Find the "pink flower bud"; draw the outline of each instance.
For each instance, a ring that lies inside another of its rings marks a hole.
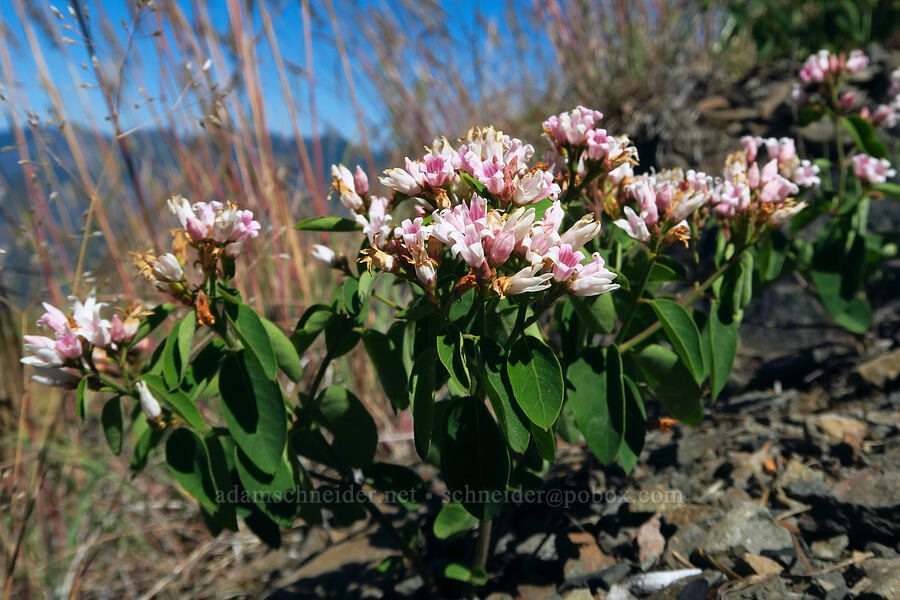
[[[357,165],[354,176],[354,185],[356,193],[361,196],[365,196],[369,190],[369,184],[367,175],[360,166]]]

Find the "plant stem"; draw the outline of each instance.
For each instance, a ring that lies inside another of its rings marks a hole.
[[[846,174],[845,155],[842,138],[841,128],[839,118],[836,114],[832,118],[835,140],[839,173],[839,182],[838,193],[836,197],[837,205],[832,208],[839,208],[843,202],[846,183]]]
[[[648,282],[657,258],[657,254],[652,254],[648,261],[647,268],[641,282],[634,295],[634,304],[617,336],[616,340],[620,342],[628,330],[638,309],[638,305]]]
[[[314,399],[325,373],[332,359],[331,352],[327,353],[322,362],[311,385],[307,396],[311,401]]]
[[[473,564],[473,570],[478,568],[485,569],[489,553],[492,525],[492,520],[481,520],[479,523],[477,544]]]
[[[372,297],[376,298],[390,307],[396,310],[401,310],[403,307],[395,302],[384,296],[378,292],[372,292]]]
[[[367,494],[362,494],[363,506],[370,515],[378,524],[393,540],[403,555],[423,580],[424,585],[430,592],[434,593],[436,588],[427,568],[419,556],[401,537],[394,526],[386,516],[374,503]],[[311,472],[310,476],[335,486],[346,484],[346,480],[331,477],[319,473]]]
[[[688,305],[698,297],[722,275],[733,264],[739,260],[743,250],[736,251],[732,258],[725,262],[717,269],[704,281],[682,296],[677,302],[683,306]],[[661,327],[661,323],[657,321],[639,333],[623,343],[619,344],[619,351],[623,353],[656,332]]]

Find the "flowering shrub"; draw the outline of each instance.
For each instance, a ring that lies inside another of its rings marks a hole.
[[[792,223],[789,231],[777,231],[763,238],[757,252],[757,280],[765,284],[796,269],[811,283],[821,303],[837,324],[855,333],[865,333],[872,325],[872,310],[866,297],[866,282],[878,276],[881,263],[896,254],[896,246],[885,234],[869,232],[869,213],[871,204],[887,197],[900,198],[900,186],[889,180],[897,174],[887,159],[888,153],[883,139],[895,136],[900,112],[900,69],[891,73],[886,102],[875,103],[854,86],[854,75],[869,67],[869,58],[859,50],[839,55],[822,50],[808,58],[799,73],[800,83],[795,90],[794,97],[800,108],[800,126],[824,119],[831,122],[834,140],[835,156],[814,161],[825,174],[808,204]],[[822,225],[812,242],[795,234],[814,223]],[[853,149],[847,149],[847,137]]]
[[[197,502],[211,530],[236,529],[238,516],[265,541],[277,546],[279,526],[288,527],[298,518],[319,523],[323,508],[342,524],[370,514],[384,522],[376,506],[289,501],[296,491],[371,488],[406,492],[407,505],[419,504],[426,486],[412,470],[376,460],[378,433],[373,419],[352,391],[336,384],[322,388],[329,365],[362,342],[393,409],[412,411],[416,453],[438,467],[455,504],[444,508],[456,516],[438,517],[442,537],[480,525],[479,547],[472,570],[455,565],[447,574],[475,582],[483,581],[491,519],[499,513],[506,489],[532,486],[543,461],[555,461],[557,434],[575,444],[582,437],[599,460],[632,471],[642,450],[647,423],[645,401],[654,400],[675,420],[695,426],[728,381],[738,344],[738,324],[758,282],[777,277],[774,254],[803,246],[776,242],[790,221],[833,212],[814,252],[872,247],[865,231],[864,202],[895,189],[884,182],[894,174],[866,116],[850,116],[839,92],[845,75],[865,66],[865,56],[835,57],[821,53],[811,58],[800,75],[817,89],[805,98],[809,109],[846,127],[867,154],[839,160],[840,191],[819,170],[829,164],[799,159],[793,139],[746,138],[717,177],[694,171],[669,170],[635,175],[638,154],[627,137],[607,134],[598,111],[579,106],[543,122],[546,149],[538,162],[534,146],[489,127],[471,129],[456,145],[441,137],[420,157],[379,177],[387,195],[377,195],[361,168],[333,167],[333,192],[353,217],[320,217],[300,222],[298,230],[356,233],[361,244],[358,254],[346,257],[321,244],[311,254],[344,275],[330,303],[309,307],[289,337],[244,303],[232,280],[243,245],[261,230],[251,213],[232,204],[171,199],[168,205],[179,224],[170,254],[133,254],[140,274],[174,301],[145,312],[139,305],[106,319],[93,293],[66,312],[47,304],[38,324],[54,336],[26,336],[27,359],[41,383],[76,389],[80,415],[89,392],[105,395],[102,424],[112,451],[120,453],[126,433],[133,435],[133,469],[139,471],[161,441],[172,476]],[[810,273],[827,308],[845,326],[855,315],[855,294],[839,312],[814,257]],[[369,327],[366,316],[371,302],[385,302],[394,313],[387,332]],[[301,358],[321,335],[327,352],[312,375],[304,379]],[[378,277],[388,277],[404,288],[405,307],[372,291]],[[851,165],[859,180],[855,204],[843,196]],[[715,238],[715,255],[701,261],[699,243],[704,236]],[[171,317],[172,327],[154,348],[151,333]],[[403,553],[420,569],[409,539],[398,540]]]

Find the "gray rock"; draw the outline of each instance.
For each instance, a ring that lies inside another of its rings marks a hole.
[[[516,546],[516,553],[521,555],[530,556],[534,554],[535,558],[542,561],[553,561],[556,555],[555,535],[543,533],[537,533],[530,536]]]
[[[842,600],[849,595],[850,591],[846,585],[844,578],[839,571],[834,571],[814,577],[811,587],[809,591],[817,596],[826,600]]]
[[[673,567],[684,567],[683,563],[675,558],[676,553],[682,557],[687,558],[698,548],[703,541],[706,535],[707,528],[696,523],[691,523],[678,528],[673,536],[668,539],[665,551],[663,557],[663,563],[668,566]]]
[[[721,519],[710,526],[700,544],[701,548],[707,552],[724,552],[741,549],[752,554],[761,554],[764,550],[776,551],[793,546],[791,534],[784,528],[777,524],[768,509],[752,503],[743,503],[725,514]]]
[[[750,584],[746,586],[742,586],[729,592],[727,596],[730,600],[767,600],[788,598],[788,591],[783,581],[778,576],[770,576]]]
[[[852,590],[859,600],[895,600],[900,598],[900,559],[870,559],[861,565],[866,575]]]
[[[594,596],[589,589],[582,588],[580,589],[576,589],[570,590],[562,595],[562,600],[594,600]]]
[[[831,560],[839,558],[841,554],[847,547],[849,542],[849,538],[845,533],[828,539],[816,541],[811,544],[811,549],[812,553],[815,557],[827,560]]]
[[[815,481],[798,481],[788,486],[787,491],[789,496],[811,506],[811,510],[798,516],[798,525],[802,531],[820,536],[827,535],[851,534],[874,540],[895,540],[900,538],[900,463],[900,451],[895,451],[872,460],[874,466],[851,472],[848,477],[834,486]]]
[[[598,579],[608,588],[612,588],[613,585],[622,581],[631,571],[631,567],[626,563],[617,563],[617,564],[607,569],[600,573]]]

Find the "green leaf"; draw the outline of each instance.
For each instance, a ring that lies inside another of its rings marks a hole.
[[[507,373],[515,399],[525,414],[533,423],[546,430],[553,425],[561,409],[563,397],[563,382],[561,369],[558,361],[551,349],[538,338],[531,336],[523,336],[515,341],[507,356]]]
[[[157,375],[147,374],[141,378],[147,385],[153,396],[172,410],[193,428],[203,432],[210,429],[189,397],[181,389],[167,390],[164,380]]]
[[[101,422],[106,440],[110,448],[115,455],[119,455],[122,449],[124,424],[123,423],[123,413],[121,396],[116,396],[106,401],[101,414]]]
[[[188,362],[181,360],[179,349],[179,332],[184,320],[182,319],[176,321],[166,339],[162,357],[162,372],[164,380],[168,389],[176,389],[179,385],[183,374],[182,367],[182,363]]]
[[[178,355],[180,362],[179,382],[183,379],[186,371],[190,362],[191,353],[191,349],[196,328],[196,313],[192,310],[181,319],[181,323],[178,329],[178,336],[177,340],[178,348]]]
[[[623,376],[625,396],[625,436],[617,457],[619,462],[626,474],[630,474],[637,463],[644,445],[646,430],[646,413],[638,387],[629,377]]]
[[[588,329],[596,333],[610,333],[615,326],[616,316],[612,295],[607,293],[591,297],[584,297],[570,296],[569,300],[582,323]]]
[[[846,116],[841,118],[841,123],[848,132],[856,145],[861,151],[876,158],[885,158],[887,155],[887,150],[883,143],[877,138],[874,127],[871,122],[857,115]]]
[[[168,438],[166,445],[166,457],[170,471],[181,486],[190,496],[197,500],[200,506],[211,513],[216,513],[218,509],[216,501],[216,490],[210,469],[207,451],[202,439],[188,429],[178,427]]]
[[[654,344],[646,347],[637,355],[637,361],[644,373],[646,379],[653,389],[665,410],[679,421],[691,426],[696,426],[703,420],[704,406],[700,390],[690,373],[674,352],[662,346]]]
[[[532,423],[530,426],[533,440],[540,456],[549,463],[554,463],[556,459],[556,435],[552,428],[547,430],[543,430]]]
[[[274,475],[261,471],[241,449],[236,446],[234,452],[236,471],[242,485],[250,494],[254,504],[266,515],[280,525],[287,528],[291,527],[296,517],[300,505],[297,498],[290,497],[295,489],[295,480],[290,460],[286,453],[282,458]]]
[[[798,118],[798,126],[804,127],[822,118],[825,114],[819,109],[812,106],[805,106],[800,110]]]
[[[232,325],[239,340],[244,347],[256,360],[268,378],[274,380],[277,375],[278,365],[272,343],[261,318],[253,309],[244,304],[229,301],[226,313]]]
[[[262,323],[268,336],[275,355],[277,365],[290,379],[296,383],[302,379],[303,370],[300,357],[295,347],[279,327],[267,319],[260,317]]]
[[[651,304],[657,316],[668,339],[679,356],[691,372],[698,385],[705,379],[703,350],[698,329],[692,317],[685,308],[673,300],[661,298],[654,300]]]
[[[85,376],[79,382],[76,389],[76,410],[81,421],[84,421],[85,415],[85,410],[88,390],[87,385],[89,377]]]
[[[459,330],[454,327],[450,327],[445,332],[438,335],[436,339],[436,346],[439,359],[450,375],[460,388],[465,389],[469,389],[469,375],[463,350],[463,339]]]
[[[290,340],[293,345],[298,355],[302,356],[309,347],[328,324],[333,315],[332,307],[322,304],[316,304],[307,309],[299,321],[295,330],[290,337]]]
[[[304,220],[298,223],[295,227],[296,230],[305,231],[346,232],[353,231],[362,231],[362,227],[355,221],[341,217],[331,216],[317,217]]]
[[[434,522],[433,529],[435,536],[440,539],[448,539],[472,530],[478,524],[478,520],[473,516],[459,503],[448,503],[442,507]]]
[[[331,385],[320,393],[318,402],[322,423],[333,435],[332,448],[343,464],[351,468],[361,468],[372,462],[378,442],[378,435],[375,423],[363,404],[351,393],[341,386]]]
[[[621,359],[615,350],[615,346],[611,346],[609,355],[604,357],[603,349],[596,347],[586,349],[578,359],[570,365],[567,372],[568,390],[568,398],[578,426],[595,456],[603,463],[611,463],[616,457],[623,442],[625,430],[625,402],[621,376]]]
[[[278,524],[276,523],[255,506],[251,506],[243,517],[245,523],[250,530],[263,542],[270,547],[276,549],[280,548],[281,544],[281,534]]]
[[[409,405],[408,379],[406,370],[403,364],[402,351],[387,334],[371,329],[366,329],[362,335],[362,340],[386,396],[396,411],[405,410]]]
[[[449,563],[444,570],[444,577],[460,581],[467,582],[471,581],[472,573],[468,567],[458,563]]]
[[[267,375],[252,354],[244,350],[232,354],[225,359],[219,377],[219,389],[224,418],[228,429],[238,445],[260,470],[274,474],[280,464],[287,437],[287,418],[281,387]]]
[[[485,389],[490,401],[500,429],[512,449],[519,454],[524,453],[528,446],[530,435],[528,419],[524,416],[514,400],[511,387],[505,373],[506,359],[499,344],[491,338],[481,336],[478,346],[480,359],[479,364]]]
[[[715,400],[726,385],[732,369],[738,346],[739,333],[738,324],[734,322],[726,324],[720,320],[718,303],[714,302],[711,307],[709,316],[703,330],[703,336],[710,369],[709,375],[712,400]]]
[[[358,315],[362,309],[362,300],[359,291],[359,280],[354,278],[348,278],[340,285],[340,297],[338,300],[339,305],[346,313],[354,316]]]
[[[458,496],[466,510],[479,519],[492,519],[499,511],[509,477],[510,464],[506,443],[492,417],[482,402],[471,398],[447,400],[448,407],[444,413],[443,445],[441,449],[442,469],[445,481],[453,499]]]
[[[325,337],[327,350],[332,359],[342,356],[352,350],[360,340],[361,336],[355,329],[357,325],[354,319],[344,314],[335,314],[325,329]]]
[[[403,466],[376,461],[364,468],[363,473],[374,488],[392,497],[386,499],[388,504],[398,502],[408,510],[413,510],[417,508],[424,502],[427,492],[427,488],[419,475],[411,469]]]
[[[436,365],[438,361],[437,350],[432,346],[424,349],[415,360],[409,379],[409,402],[412,409],[416,451],[423,460],[427,456],[430,448],[434,421],[434,396],[436,384]]]
[[[475,192],[480,196],[485,198],[493,196],[482,183],[469,174],[464,172],[460,172],[461,179]]]
[[[157,306],[147,315],[141,318],[138,328],[134,337],[129,343],[130,346],[134,346],[138,342],[154,331],[177,307],[171,303],[164,303]]]
[[[846,221],[835,219],[823,230],[815,244],[815,251],[810,277],[819,295],[822,304],[839,325],[852,332],[859,334],[865,333],[871,326],[872,312],[868,302],[860,295],[864,276],[866,271],[866,244],[864,239],[853,231],[846,231]]]
[[[161,441],[164,431],[160,430],[152,429],[144,418],[139,418],[134,421],[132,425],[132,430],[135,440],[134,448],[130,464],[130,471],[132,476],[136,476],[146,466],[150,453],[157,445]]]
[[[874,184],[872,188],[887,195],[900,200],[900,184],[893,183],[889,182]]]

